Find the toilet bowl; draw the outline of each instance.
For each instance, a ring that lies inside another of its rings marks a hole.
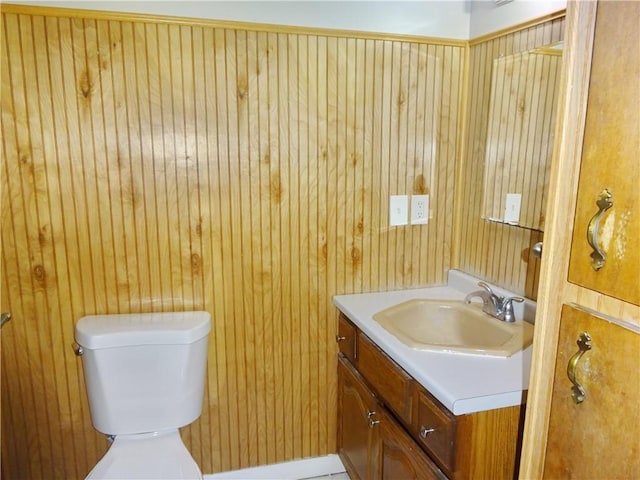
[[[206,312],[161,313],[87,316],[80,319],[76,325],[77,352],[82,359],[86,387],[93,426],[100,432],[113,439],[111,446],[86,478],[95,480],[102,479],[132,480],[137,479],[203,479],[200,470],[181,439],[178,429],[195,421],[201,414],[205,380],[208,335],[211,328],[210,315]]]
[[[107,452],[85,479],[97,480],[146,479],[152,480],[163,479],[202,479],[202,474],[195,461],[181,440],[178,430],[145,434],[116,436],[112,444]]]

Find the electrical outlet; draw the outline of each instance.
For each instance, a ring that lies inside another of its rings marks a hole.
[[[391,195],[390,198],[389,217],[391,226],[407,225],[408,221],[408,195]]]
[[[429,195],[413,195],[411,198],[411,225],[427,224],[429,215]]]

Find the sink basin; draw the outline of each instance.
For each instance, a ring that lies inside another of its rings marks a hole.
[[[533,337],[533,326],[527,322],[519,320],[513,323],[506,323],[483,312],[481,303],[466,304],[462,301],[415,299],[401,303],[377,313],[373,317],[380,325],[409,347],[424,350],[507,357],[531,345]]]

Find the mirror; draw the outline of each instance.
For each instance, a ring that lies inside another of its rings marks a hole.
[[[496,58],[493,62],[490,103],[485,159],[483,207],[483,216],[486,220],[512,224],[531,229],[543,231],[547,187],[553,147],[558,88],[561,68],[562,42],[533,50]]]

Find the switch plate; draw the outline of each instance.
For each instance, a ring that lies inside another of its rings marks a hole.
[[[391,195],[389,205],[389,213],[390,225],[393,226],[406,225],[408,222],[408,195]]]
[[[427,224],[429,216],[429,195],[412,195],[411,200],[411,224],[414,225]]]
[[[518,224],[519,220],[521,205],[521,194],[517,193],[507,193],[506,196],[504,218],[504,222],[507,223]]]

